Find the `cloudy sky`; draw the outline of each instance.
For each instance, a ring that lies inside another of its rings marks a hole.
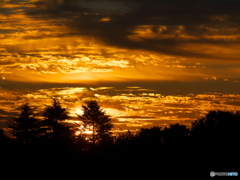
[[[164,126],[178,122],[189,126],[191,121],[202,117],[210,110],[240,110],[240,0],[115,0],[0,0],[0,124],[3,128],[9,116],[17,112],[14,108],[28,101],[39,113],[45,104],[51,103],[51,97],[58,97],[64,105],[69,107],[74,120],[75,113],[80,113],[81,106],[87,99],[94,99],[98,100],[107,113],[111,115],[116,129],[133,129],[158,125]]]

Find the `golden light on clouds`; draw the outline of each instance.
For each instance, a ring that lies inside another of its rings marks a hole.
[[[193,119],[199,117],[208,111],[216,109],[231,110],[238,110],[239,103],[240,51],[239,53],[240,44],[239,11],[235,9],[240,7],[239,2],[223,0],[215,3],[211,0],[207,1],[199,1],[196,8],[196,1],[179,1],[175,0],[167,1],[157,1],[153,4],[144,0],[140,1],[91,1],[73,0],[69,1],[27,0],[0,1],[0,97],[2,120],[13,113],[16,105],[23,102],[32,100],[33,105],[50,102],[51,96],[58,97],[71,109],[71,115],[74,116],[85,100],[93,98],[98,100],[112,117],[117,128],[137,128],[155,125],[168,125],[169,121],[189,124]],[[41,107],[36,109],[41,111]]]
[[[88,81],[101,81],[105,79],[117,81],[128,80],[144,80],[148,79],[153,80],[191,80],[198,77],[200,81],[203,76],[209,76],[205,70],[203,65],[195,65],[201,61],[202,64],[210,62],[208,60],[168,55],[154,52],[136,50],[128,51],[128,49],[105,45],[93,38],[77,35],[74,29],[71,30],[64,25],[65,21],[63,18],[61,25],[57,20],[51,19],[46,20],[39,18],[33,19],[24,11],[34,6],[33,2],[29,3],[27,1],[24,3],[4,3],[3,8],[13,13],[9,14],[1,14],[1,21],[4,25],[1,29],[2,32],[1,37],[1,66],[0,70],[1,74],[6,74],[5,78],[12,81],[51,82],[74,82],[83,80]],[[187,35],[186,28],[183,24],[169,27],[165,25],[138,25],[132,31],[132,35],[127,37],[137,40],[156,39],[179,39],[193,40],[201,37]],[[182,46],[192,52],[195,52],[202,48],[203,54],[213,54],[217,52],[223,52],[227,48],[213,45],[201,46],[187,45]],[[204,35],[205,39],[212,38],[216,40],[218,36],[223,39],[236,40],[239,35]],[[238,52],[232,48],[225,53],[227,57],[230,54],[237,56]],[[227,17],[211,16],[213,21],[224,21]],[[214,29],[202,26],[198,28],[207,30],[205,31],[215,32]],[[107,22],[112,19],[106,16],[99,21]],[[231,77],[239,74],[235,71],[230,71],[235,73]],[[235,31],[233,29],[228,31]]]
[[[131,130],[135,130],[142,127],[161,126],[167,126],[174,123],[180,123],[190,127],[192,121],[202,117],[209,111],[214,109],[227,110],[240,110],[240,96],[233,94],[212,93],[180,95],[163,95],[154,90],[148,89],[144,89],[140,87],[129,87],[122,89],[118,89],[111,87],[98,87],[94,88],[76,87],[65,87],[61,88],[43,89],[27,94],[17,94],[14,92],[4,90],[0,90],[0,94],[1,104],[5,106],[1,110],[3,113],[0,118],[4,119],[7,115],[15,112],[15,106],[28,101],[36,110],[40,115],[45,106],[43,105],[51,104],[51,98],[55,97],[59,98],[64,107],[68,107],[71,116],[70,121],[72,122],[79,123],[77,116],[83,113],[81,106],[88,100],[97,100],[101,106],[112,119],[114,126],[114,132],[130,129]]]

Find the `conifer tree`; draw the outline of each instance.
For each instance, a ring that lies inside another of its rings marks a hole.
[[[83,105],[82,107],[83,113],[84,111],[83,115],[78,115],[78,116],[82,122],[83,122],[85,127],[88,126],[91,128],[92,128],[92,137],[91,139],[93,144],[95,144],[97,142],[105,141],[109,139],[111,134],[110,131],[113,126],[110,122],[111,120],[109,116],[105,114],[105,111],[101,108],[100,107],[96,100],[92,101],[88,101],[86,102],[87,106]]]
[[[47,126],[48,130],[48,137],[53,140],[60,141],[68,141],[70,137],[71,139],[72,137],[72,132],[68,126],[64,123],[63,122],[64,120],[69,119],[69,113],[67,109],[62,107],[60,101],[55,99],[53,99],[53,104],[50,106],[46,106],[43,115],[45,118],[45,126]]]
[[[35,118],[34,114],[30,106],[26,103],[20,107],[20,113],[8,123],[8,127],[10,128],[10,131],[14,137],[15,137],[17,142],[22,143],[30,143],[37,139],[41,134],[42,133],[40,129],[41,129],[40,122],[39,120]]]

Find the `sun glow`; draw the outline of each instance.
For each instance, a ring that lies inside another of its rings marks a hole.
[[[76,117],[78,115],[84,114],[83,113],[82,107],[78,106],[75,107],[71,108],[70,113],[70,115]]]
[[[90,129],[86,129],[83,127],[79,127],[78,130],[75,131],[75,135],[77,136],[82,135],[89,135],[93,134],[93,131],[89,130]]]
[[[84,126],[82,121],[78,120],[67,120],[64,122],[70,124],[70,125],[75,131],[75,135],[77,136],[82,135],[87,135],[85,136],[90,135],[93,133],[92,128],[91,126],[87,126],[87,127]]]
[[[125,114],[125,112],[124,111],[112,108],[103,108],[105,109],[107,114],[114,116],[117,116]]]

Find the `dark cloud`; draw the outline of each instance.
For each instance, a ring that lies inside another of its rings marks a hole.
[[[205,53],[200,50],[193,50],[188,46],[197,45],[204,45],[225,46],[229,44],[239,44],[240,24],[240,0],[185,0],[181,1],[177,0],[134,0],[130,1],[124,0],[117,0],[113,1],[103,0],[98,1],[94,0],[89,1],[85,0],[67,0],[57,1],[41,0],[35,3],[36,7],[28,10],[28,14],[36,18],[44,18],[48,20],[55,20],[65,24],[71,31],[75,31],[80,35],[93,37],[109,45],[132,49],[141,49],[155,51],[173,55],[217,58],[227,58],[220,55]],[[136,27],[143,31],[147,30],[155,37],[138,37],[137,40],[129,37],[137,36]],[[96,7],[97,3],[111,3],[112,9],[109,6],[101,9]],[[229,40],[229,35],[237,37]],[[109,18],[105,22],[103,18]],[[166,28],[163,30],[160,28]]]
[[[6,120],[11,119],[11,117],[15,114],[13,112],[9,112],[4,110],[5,109],[0,109],[0,122],[2,120]]]
[[[1,14],[8,15],[9,15],[13,13],[16,13],[16,10],[23,9],[27,8],[23,6],[13,6],[19,3],[23,5],[25,4],[29,4],[28,3],[29,0],[0,0],[0,16]]]

